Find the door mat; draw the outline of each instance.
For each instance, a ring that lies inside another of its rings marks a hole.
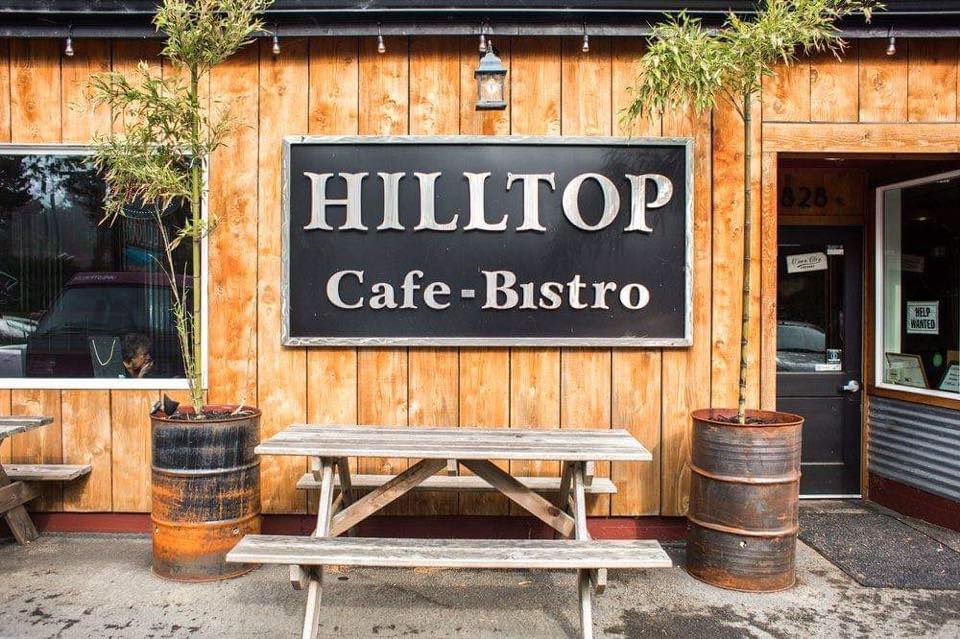
[[[801,512],[799,537],[861,585],[868,587],[885,587],[905,589],[960,589],[960,554],[931,537],[891,516],[874,512]]]

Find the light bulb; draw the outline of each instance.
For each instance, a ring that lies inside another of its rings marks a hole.
[[[589,41],[589,35],[585,33],[583,36],[582,48],[582,52],[586,53],[589,52],[590,48]]]
[[[479,39],[479,45],[478,49],[480,53],[486,53],[488,47],[486,39],[485,34],[481,33]]]
[[[273,34],[272,43],[272,52],[275,57],[281,53],[281,49],[278,36]]]
[[[64,55],[68,57],[73,57],[75,52],[74,51],[72,40],[72,37],[68,35],[65,42]]]
[[[889,44],[886,50],[886,55],[891,56],[895,55],[897,51],[896,48],[895,39],[894,35],[889,38]]]

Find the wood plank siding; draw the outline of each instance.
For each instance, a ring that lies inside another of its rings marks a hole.
[[[229,104],[244,125],[210,161],[211,211],[223,221],[209,248],[210,401],[256,403],[263,411],[262,436],[266,438],[293,422],[382,424],[386,426],[628,429],[653,455],[653,462],[598,463],[597,474],[611,479],[619,492],[587,497],[591,516],[682,515],[687,510],[690,409],[736,403],[741,273],[742,128],[737,114],[727,106],[705,115],[677,112],[626,128],[621,118],[644,46],[639,39],[594,38],[585,54],[575,38],[494,38],[508,71],[508,109],[483,113],[474,110],[477,40],[457,37],[387,38],[387,53],[378,55],[374,38],[284,38],[282,53],[275,57],[267,40],[249,47],[212,74],[210,100]],[[471,348],[286,348],[281,345],[280,156],[283,136],[303,134],[401,135],[686,136],[695,138],[694,346],[683,349]],[[752,135],[756,146],[753,314],[761,319],[752,333],[750,401],[770,408],[775,403],[776,168],[778,151],[959,151],[957,42],[945,39],[898,41],[898,55],[885,56],[886,41],[860,40],[842,60],[817,55],[766,81]],[[0,414],[46,414],[54,424],[12,438],[0,448],[0,461],[89,464],[93,471],[74,486],[46,486],[37,508],[50,511],[143,512],[150,510],[150,458],[148,409],[159,391],[1,390]],[[109,114],[92,109],[81,87],[90,73],[109,68],[128,73],[145,54],[158,73],[166,72],[153,47],[141,41],[79,40],[74,58],[63,58],[60,40],[0,40],[0,141],[18,143],[86,143],[96,131],[110,131]],[[423,491],[407,494],[389,512],[432,514],[505,514],[518,511],[499,495]],[[308,466],[301,458],[264,457],[262,469],[263,506],[266,513],[307,513],[308,499],[295,485]],[[397,473],[412,461],[398,458],[354,461],[361,474]],[[554,476],[560,471],[556,462],[502,461],[521,476]]]

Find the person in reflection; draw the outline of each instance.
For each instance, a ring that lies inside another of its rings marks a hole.
[[[147,377],[153,368],[154,362],[151,353],[151,341],[146,335],[135,333],[130,333],[123,336],[121,348],[124,376],[128,378],[140,378]]]

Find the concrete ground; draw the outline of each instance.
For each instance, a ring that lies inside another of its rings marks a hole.
[[[291,590],[285,567],[264,567],[236,580],[206,585],[184,585],[164,581],[150,574],[150,541],[144,536],[44,534],[40,540],[25,548],[0,540],[0,638],[119,638],[298,637],[306,593]],[[802,542],[798,549],[798,585],[789,591],[765,596],[718,590],[693,580],[679,567],[654,571],[611,571],[607,591],[595,599],[595,632],[598,637],[770,638],[815,637],[960,637],[960,591],[871,589],[862,587]],[[347,569],[331,573],[325,593],[321,637],[575,637],[578,629],[575,581],[573,572]],[[683,564],[683,547],[667,547],[677,564]]]

